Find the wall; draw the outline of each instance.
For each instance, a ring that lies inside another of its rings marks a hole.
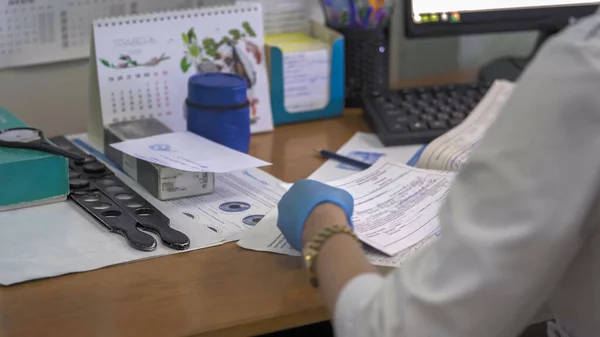
[[[89,77],[88,62],[83,60],[73,62],[69,62],[0,71],[0,105],[17,115],[31,125],[45,130],[49,136],[54,135],[81,132],[85,130],[85,118],[88,107],[88,89]],[[436,38],[407,41],[404,37],[402,21],[402,5],[395,13],[391,43],[391,66],[390,73],[391,81],[428,75],[460,69],[477,67],[496,57],[503,55],[526,55],[533,44],[534,34],[518,34],[475,36],[456,38]]]
[[[88,93],[89,73],[87,60],[59,63],[0,71],[0,106],[15,114],[31,126],[42,129],[49,136],[81,132],[85,130],[85,118],[88,107]]]

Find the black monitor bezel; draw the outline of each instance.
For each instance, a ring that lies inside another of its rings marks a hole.
[[[407,38],[439,37],[448,36],[506,32],[526,31],[531,30],[559,30],[567,26],[571,18],[581,18],[595,13],[598,9],[598,5],[578,5],[563,7],[535,8],[512,10],[504,10],[484,12],[473,12],[463,15],[465,21],[457,23],[444,22],[416,24],[413,20],[413,11],[412,0],[404,0],[405,6],[404,10],[405,34]]]

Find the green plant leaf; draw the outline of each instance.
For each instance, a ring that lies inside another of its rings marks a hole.
[[[197,42],[197,38],[193,28],[190,28],[190,29],[187,34],[188,36],[188,43],[195,43],[196,40]]]
[[[243,21],[242,26],[246,32],[250,37],[255,37],[257,36],[255,32],[250,25],[249,22],[244,22]]]
[[[231,29],[230,31],[229,29],[229,34],[234,38],[232,39],[237,40],[241,38],[241,32],[237,29]]]
[[[217,48],[224,44],[231,44],[232,41],[231,40],[228,36],[224,36],[221,40],[217,45]]]
[[[216,56],[217,52],[217,48],[218,48],[215,40],[211,38],[205,38],[203,41],[203,45],[205,53],[210,56],[214,58]]]
[[[183,72],[185,73],[189,70],[192,65],[192,64],[189,63],[186,57],[183,57],[180,63],[180,66]]]
[[[201,50],[199,46],[197,45],[193,45],[189,47],[189,49],[190,55],[196,58],[199,56]]]
[[[100,62],[105,66],[110,68],[111,66],[110,62],[108,62],[108,61],[104,59],[100,59]]]
[[[190,43],[189,40],[189,38],[187,34],[183,33],[182,34],[182,39],[183,41],[186,45]]]

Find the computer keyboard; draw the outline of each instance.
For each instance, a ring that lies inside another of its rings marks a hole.
[[[365,112],[365,116],[385,146],[417,144],[428,143],[462,122],[485,95],[492,83],[488,82],[475,82],[471,83],[435,86],[405,88],[386,92],[373,92],[362,95],[362,105]]]

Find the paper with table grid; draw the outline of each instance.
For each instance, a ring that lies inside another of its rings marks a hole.
[[[415,245],[425,243],[426,239],[439,228],[437,217],[439,208],[444,201],[454,174],[446,172],[421,170],[401,164],[394,164],[380,160],[369,169],[346,178],[327,184],[344,189],[353,195],[355,202],[355,207],[352,219],[357,236],[365,243],[378,251],[394,257],[391,261],[383,256],[377,257],[380,261],[390,264],[398,262],[394,259],[402,259],[398,254]],[[242,248],[292,255],[300,255],[287,242],[277,227],[278,210],[274,210],[262,219],[254,229],[246,234],[238,243]],[[372,258],[375,252],[370,251]]]
[[[233,0],[97,0],[7,0],[4,4],[0,4],[0,68],[4,68],[84,58],[89,56],[92,23],[94,19],[160,11],[172,9],[180,9],[219,4],[235,3]]]
[[[4,68],[37,64],[84,58],[89,56],[92,21],[95,19],[172,10],[188,9],[209,6],[235,4],[235,0],[79,0],[7,0],[4,4],[0,4],[0,69]],[[296,31],[305,31],[308,27],[308,0],[261,0],[265,8],[264,18],[265,22],[265,30],[267,34]]]

